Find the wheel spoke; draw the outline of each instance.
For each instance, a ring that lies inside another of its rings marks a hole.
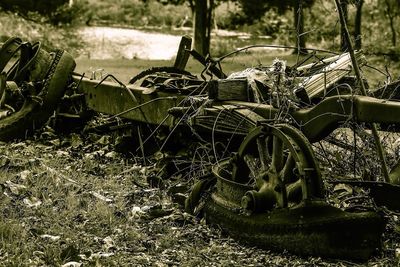
[[[5,99],[6,82],[6,80],[7,78],[5,73],[1,73],[0,76],[0,110],[3,107]]]
[[[299,202],[302,198],[302,182],[300,179],[292,183],[287,186],[287,195],[288,201]]]
[[[293,173],[293,169],[294,169],[296,165],[294,164],[296,163],[291,153],[290,153],[285,162],[284,166],[280,172],[280,177],[282,177],[282,180],[284,184],[294,182],[294,179],[292,178],[294,174]]]
[[[257,166],[256,158],[255,158],[251,155],[250,154],[246,154],[244,157],[244,161],[248,168],[250,172],[250,175],[255,179],[257,177],[258,173],[257,169],[260,169]]]
[[[261,138],[257,138],[257,146],[260,160],[261,164],[262,170],[263,171],[267,170],[271,161],[271,158],[268,153],[267,148],[267,142],[265,138],[263,137]]]
[[[284,148],[282,140],[278,137],[273,135],[272,159],[271,166],[273,169],[274,167],[276,172],[280,172],[282,170],[283,166],[283,158],[284,160],[283,150]]]

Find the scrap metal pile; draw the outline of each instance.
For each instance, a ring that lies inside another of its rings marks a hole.
[[[367,181],[356,164],[338,179],[333,179],[323,161],[329,159],[325,151],[336,145],[357,154],[355,141],[368,137],[373,123],[387,125],[400,123],[400,105],[397,90],[398,81],[370,91],[370,96],[361,95],[359,80],[352,75],[354,68],[352,55],[348,53],[316,58],[314,53],[294,66],[287,66],[285,61],[276,59],[268,66],[252,67],[226,76],[220,65],[222,59],[206,59],[190,49],[191,39],[183,37],[174,67],[158,67],[143,71],[124,84],[110,74],[98,81],[73,72],[75,65],[73,58],[66,51],[45,52],[38,43],[31,44],[14,37],[4,43],[0,51],[0,110],[0,139],[4,141],[27,137],[46,123],[50,117],[63,126],[85,122],[94,113],[110,114],[109,119],[122,118],[131,123],[125,125],[145,125],[152,129],[144,140],[139,140],[143,152],[143,144],[152,140],[160,130],[168,133],[159,146],[160,151],[168,149],[168,142],[185,143],[173,136],[185,136],[189,141],[197,139],[199,144],[210,144],[213,155],[212,167],[206,168],[205,174],[197,178],[186,200],[186,210],[205,217],[207,222],[219,225],[232,235],[251,244],[271,249],[286,250],[300,254],[365,260],[381,248],[381,237],[385,227],[385,220],[376,205],[399,211],[400,173],[398,165],[386,174],[387,162],[381,162],[386,167],[377,171],[373,181]],[[346,183],[368,189],[373,205],[349,211],[327,202],[327,182],[338,184]],[[184,70],[190,55],[205,66],[199,77]],[[350,144],[346,144],[331,134],[339,128],[351,133]],[[362,65],[365,61],[361,53],[355,53],[355,60]],[[397,127],[386,127],[385,130],[396,131]]]

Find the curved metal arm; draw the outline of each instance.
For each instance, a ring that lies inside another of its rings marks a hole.
[[[296,125],[304,134],[310,142],[316,142],[321,140],[346,121],[353,120],[360,122],[375,123],[400,123],[400,102],[390,101],[375,98],[366,96],[361,96],[343,95],[341,96],[334,96],[326,98],[318,104],[310,108],[291,111],[289,115],[293,118]],[[246,107],[266,119],[273,119],[279,110],[270,105],[253,103],[238,101],[225,101],[221,103],[239,106]]]

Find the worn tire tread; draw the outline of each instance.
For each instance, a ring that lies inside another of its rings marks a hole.
[[[75,62],[71,55],[64,51],[56,51],[60,57],[58,61],[51,64],[57,64],[54,66],[54,71],[47,76],[48,83],[39,95],[43,101],[40,105],[37,101],[27,98],[20,110],[1,120],[0,121],[0,141],[7,141],[15,139],[24,138],[32,134],[35,129],[40,129],[47,121],[54,111],[58,103],[65,91],[71,73],[75,67]]]

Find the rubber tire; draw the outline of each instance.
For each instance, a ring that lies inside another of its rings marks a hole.
[[[339,258],[365,261],[381,247],[381,236],[385,228],[385,221],[383,217],[374,212],[347,213],[330,206],[322,206],[316,209],[287,209],[277,210],[272,213],[261,213],[248,216],[219,205],[210,197],[203,208],[207,224],[216,225],[233,237],[249,245],[277,251],[287,250],[292,253],[300,255],[311,255],[332,258]],[[321,221],[317,220],[320,216]]]
[[[33,133],[36,129],[40,129],[48,120],[53,113],[59,101],[64,94],[65,90],[70,78],[70,75],[74,69],[76,64],[72,56],[68,53],[64,51],[56,51],[56,58],[59,58],[58,62],[54,59],[51,65],[56,64],[49,69],[54,69],[54,71],[50,72],[44,80],[48,82],[46,88],[43,88],[41,93],[38,94],[42,99],[43,103],[39,104],[37,101],[27,98],[20,110],[1,120],[0,121],[0,140],[3,141],[25,138]]]
[[[186,212],[190,214],[195,215],[194,212],[196,208],[199,204],[201,199],[206,191],[215,185],[216,181],[215,177],[211,175],[207,175],[202,179],[198,181],[193,185],[191,190],[188,196],[185,201],[185,205],[184,207]]]

